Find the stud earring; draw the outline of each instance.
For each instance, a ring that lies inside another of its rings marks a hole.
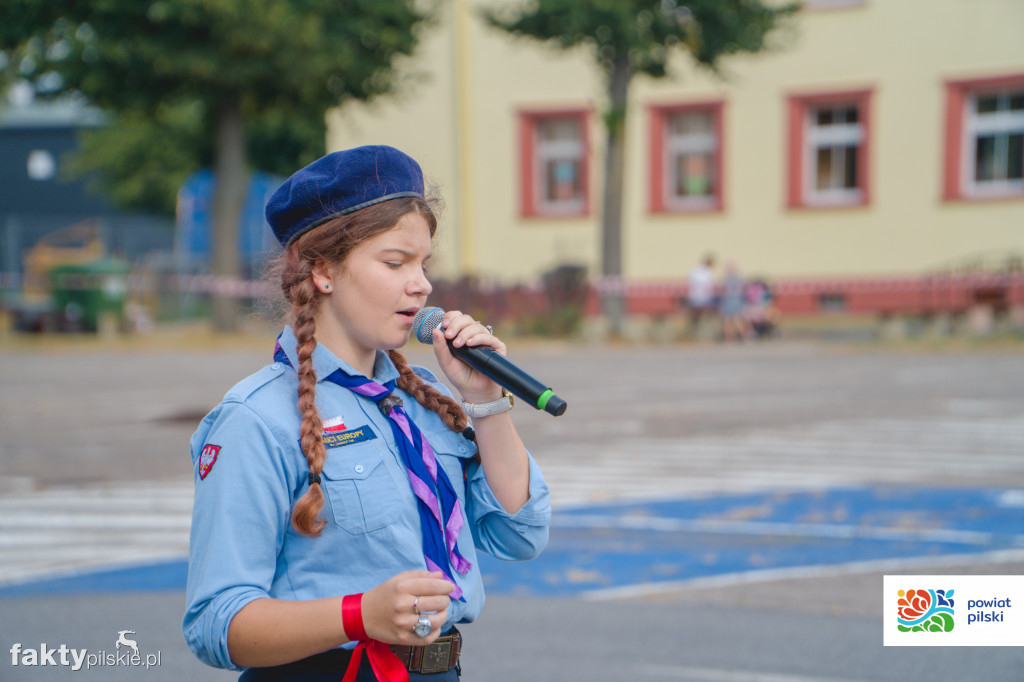
[[[326,294],[327,291],[330,291],[330,286],[329,284],[325,284],[323,290]]]

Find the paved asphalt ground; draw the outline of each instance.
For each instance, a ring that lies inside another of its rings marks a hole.
[[[519,428],[550,482],[556,511],[549,548],[538,561],[522,564],[486,563],[490,599],[479,622],[465,626],[464,680],[644,680],[846,682],[857,680],[1016,680],[1024,678],[1024,648],[882,647],[882,574],[1018,574],[1024,565],[1024,356],[1017,350],[930,351],[786,341],[748,346],[597,347],[516,344],[511,357],[565,396],[570,408],[561,419],[517,407]],[[199,418],[236,380],[269,361],[267,349],[252,343],[202,350],[184,338],[173,347],[0,346],[0,674],[0,680],[227,680],[236,675],[207,668],[194,660],[181,639],[182,581],[191,487],[186,443]],[[97,666],[87,670],[11,665],[11,646],[84,649],[110,654],[121,630],[132,630],[143,658],[159,651],[159,667]],[[413,361],[433,364],[421,348],[410,348]]]

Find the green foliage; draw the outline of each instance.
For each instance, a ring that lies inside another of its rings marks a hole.
[[[418,26],[430,19],[416,0],[137,0],[20,0],[5,4],[0,29],[0,87],[20,78],[34,83],[42,94],[56,97],[76,92],[112,114],[110,128],[86,134],[82,156],[73,164],[77,172],[100,171],[101,183],[120,204],[169,210],[181,178],[211,162],[216,132],[214,117],[223,104],[240,102],[251,163],[264,170],[285,174],[323,154],[326,110],[351,100],[367,100],[392,90],[395,80],[392,65],[397,56],[412,54],[418,42]]]
[[[213,160],[213,138],[205,108],[200,100],[178,104],[164,103],[151,113],[128,110],[117,116],[109,126],[81,133],[80,152],[71,156],[66,166],[69,179],[88,177],[90,189],[102,194],[118,205],[135,207],[163,214],[174,214],[177,191],[190,174],[198,168],[211,167]],[[323,116],[304,118],[298,113],[274,106],[248,119],[246,132],[250,162],[253,167],[284,176],[320,157],[325,151],[326,126]]]
[[[587,277],[587,269],[583,266],[566,264],[557,267],[541,276],[547,304],[547,310],[536,311],[526,319],[528,333],[546,336],[567,337],[575,335],[581,327],[584,317],[584,309],[588,292]]]
[[[151,114],[128,110],[113,118],[109,126],[85,131],[80,134],[80,152],[71,156],[65,167],[70,178],[87,177],[91,189],[106,196],[116,204],[141,208],[157,213],[174,214],[177,191],[191,172],[197,168],[210,165],[211,141],[206,133],[201,107],[196,105],[166,103]]]
[[[683,7],[672,0],[534,0],[518,10],[492,9],[484,11],[485,21],[517,36],[538,40],[560,49],[587,48],[606,73],[610,73],[615,63],[626,61],[631,74],[642,73],[657,78],[668,76],[668,64],[673,49],[687,50],[699,65],[717,71],[721,57],[741,52],[759,52],[767,47],[767,37],[784,19],[799,9],[799,3],[778,6],[759,0],[688,0]]]

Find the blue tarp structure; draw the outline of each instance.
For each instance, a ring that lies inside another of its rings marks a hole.
[[[175,250],[179,256],[197,262],[208,263],[212,246],[212,220],[215,177],[211,170],[205,169],[191,175],[182,186],[178,195],[175,242]],[[276,248],[277,244],[271,230],[264,217],[264,208],[270,196],[283,182],[284,178],[259,171],[251,173],[241,214],[238,235],[238,249],[243,263],[248,266],[261,262],[267,253]]]

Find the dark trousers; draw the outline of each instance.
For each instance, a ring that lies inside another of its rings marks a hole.
[[[239,678],[239,682],[341,682],[351,656],[351,651],[343,649],[335,649],[291,663],[279,666],[246,669]],[[433,674],[409,673],[410,682],[458,682],[460,678],[457,666],[446,672]],[[364,653],[356,680],[360,682],[377,682],[369,662]]]

